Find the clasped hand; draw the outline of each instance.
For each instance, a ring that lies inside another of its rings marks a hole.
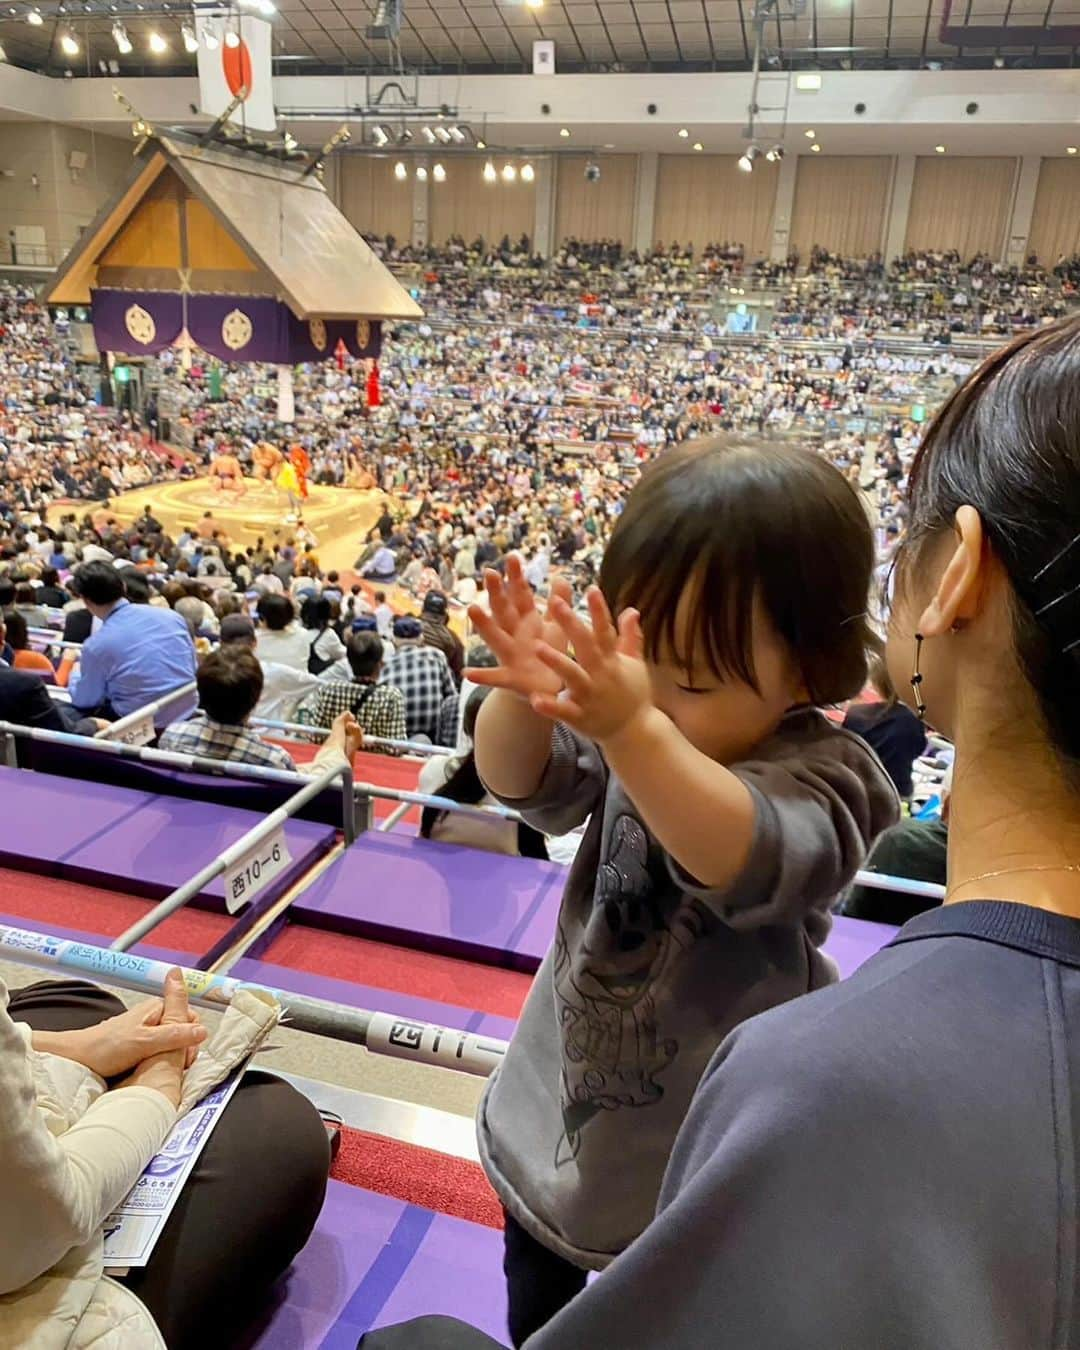
[[[573,612],[569,584],[563,579],[554,582],[545,617],[540,614],[519,557],[512,555],[507,562],[505,580],[492,570],[485,573],[484,582],[490,605],[490,614],[475,605],[469,610],[473,625],[500,663],[493,669],[469,669],[468,676],[474,683],[507,690],[527,699],[537,713],[565,723],[583,735],[601,743],[619,735],[653,707],[639,615],[635,609],[623,610],[616,625],[600,589],[592,587],[586,596],[591,624]]]

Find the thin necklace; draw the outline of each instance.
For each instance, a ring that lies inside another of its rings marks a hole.
[[[994,870],[978,874],[948,887],[945,897],[946,901],[957,890],[983,880],[997,878],[1002,876],[1041,872],[1080,872],[1080,865],[1035,865],[1028,867],[1024,867]]]

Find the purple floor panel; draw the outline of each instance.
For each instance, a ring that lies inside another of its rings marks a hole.
[[[837,915],[834,920],[832,929],[823,949],[839,966],[841,978],[846,979],[879,950],[888,944],[899,930],[895,927]]]
[[[117,881],[126,891],[161,896],[176,888],[263,818],[256,812],[140,791],[0,767],[0,864],[99,884]],[[295,864],[273,884],[279,894],[334,843],[336,832],[326,825],[289,819],[284,831]],[[223,886],[219,877],[198,898],[222,908]]]
[[[567,875],[565,867],[549,862],[500,855],[391,834],[367,833],[328,869],[292,906],[293,921],[458,956],[488,961],[534,971],[553,940],[559,904]]]
[[[256,1350],[354,1350],[360,1336],[369,1330],[425,1314],[445,1314],[469,1321],[506,1344],[505,1288],[501,1270],[502,1236],[499,1231],[443,1215],[331,1180],[316,1230],[292,1267],[283,1301],[255,1343]]]
[[[229,971],[231,977],[297,994],[418,1021],[423,1021],[499,1039],[510,1039],[516,1024],[512,1019],[470,1010],[460,1006],[292,969],[264,960],[241,958]]]

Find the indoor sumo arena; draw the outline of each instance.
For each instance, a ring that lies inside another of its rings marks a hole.
[[[1080,1339],[1077,1172],[1080,1004],[1080,164],[1072,19],[1050,9],[672,0],[403,1],[19,4],[0,16],[0,1205],[0,1347],[54,1350],[1034,1350]]]

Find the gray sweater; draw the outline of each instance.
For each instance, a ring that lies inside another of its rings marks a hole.
[[[601,1268],[638,1236],[652,1217],[672,1145],[702,1073],[720,1041],[746,1018],[830,983],[836,971],[818,949],[829,931],[829,904],[853,876],[874,837],[898,817],[897,795],[879,762],[864,742],[811,709],[790,714],[748,762],[731,766],[753,794],[757,818],[750,856],[741,876],[723,893],[702,888],[684,874],[650,834],[594,745],[557,725],[548,769],[534,797],[516,804],[536,828],[559,835],[592,815],[562,900],[555,943],[539,970],[504,1062],[488,1086],[479,1111],[478,1134],[484,1167],[507,1210],[545,1245],[579,1265]]]
[[[527,1344],[528,1350],[973,1350],[1063,1350],[1080,1344],[1077,1165],[1080,1097],[1080,922],[1019,905],[969,901],[922,914],[846,982],[756,1018],[729,1037],[708,1068],[674,1150],[655,1221],[637,1243]]]

